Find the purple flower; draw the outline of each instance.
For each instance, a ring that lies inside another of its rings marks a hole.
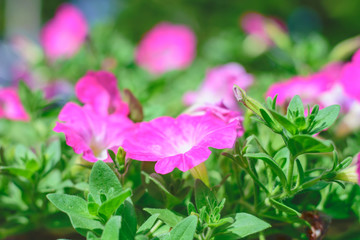
[[[176,25],[166,22],[162,22],[157,25],[148,32],[145,35],[138,46],[135,55],[135,60],[138,65],[155,75],[160,75],[171,70],[184,69],[190,65],[195,57],[196,51],[196,39],[195,35],[191,29],[184,25]]]

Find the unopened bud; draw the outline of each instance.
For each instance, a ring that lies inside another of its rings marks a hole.
[[[267,123],[268,125],[273,131],[278,133],[282,131],[282,128],[278,123],[272,116],[272,115],[261,103],[254,99],[246,95],[246,92],[238,86],[234,84],[233,89],[233,91],[237,101],[242,102],[244,105],[246,107]]]
[[[119,146],[118,151],[116,155],[116,162],[118,163],[119,167],[119,171],[121,174],[125,172],[125,167],[126,153],[122,147],[120,147]]]

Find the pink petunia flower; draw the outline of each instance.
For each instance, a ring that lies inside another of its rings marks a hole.
[[[341,80],[340,80],[343,86],[345,91],[347,94],[355,99],[360,102],[360,48],[354,55],[351,62],[344,65],[343,69],[341,73]]]
[[[46,55],[50,60],[55,60],[61,58],[68,58],[72,56],[77,52],[84,42],[87,36],[88,28],[86,20],[81,11],[72,5],[67,3],[65,3],[58,8],[54,18],[49,21],[42,29],[40,39]]]
[[[176,25],[166,22],[162,22],[157,25],[148,32],[145,35],[138,46],[135,55],[135,60],[138,65],[155,75],[160,75],[171,70],[184,69],[190,65],[195,57],[196,51],[196,39],[195,35],[191,29],[184,25]]]
[[[267,22],[270,22],[276,26],[280,29],[284,31],[286,31],[286,27],[284,23],[280,20],[276,18],[270,17],[266,17],[263,15],[259,13],[255,12],[250,12],[246,13],[241,17],[240,22],[241,26],[246,33],[250,35],[254,36],[268,46],[273,45],[273,43],[266,29],[266,26]]]
[[[104,71],[100,71],[94,72],[90,71],[83,77],[79,80],[75,87],[76,97],[83,103],[89,105],[94,109],[94,111],[104,116],[111,114],[119,115],[128,115],[129,111],[128,105],[122,101],[117,85],[116,77],[112,73]]]
[[[235,63],[230,63],[210,69],[207,73],[203,84],[198,91],[194,92],[189,92],[184,95],[184,102],[186,105],[213,104],[218,105],[220,104],[231,110],[238,110],[239,108],[236,100],[233,94],[233,85],[236,84],[244,89],[248,88],[253,82],[253,76],[247,73],[243,67],[239,64]]]
[[[26,121],[30,120],[28,115],[25,111],[22,104],[17,92],[14,88],[2,88],[4,89],[0,89],[0,118],[4,118],[12,120]]]
[[[64,106],[59,115],[59,120],[62,122],[58,122],[53,130],[56,132],[64,132],[66,139],[66,143],[73,148],[75,153],[79,154],[83,154],[83,158],[88,161],[93,162],[98,160],[111,161],[110,157],[108,155],[107,150],[111,149],[116,152],[118,147],[122,144],[127,133],[133,126],[133,124],[127,117],[119,115],[115,118],[111,118],[107,116],[98,115],[88,104],[82,107],[74,103],[69,102]]]
[[[237,136],[240,137],[242,136],[244,132],[243,125],[243,121],[244,119],[242,115],[239,111],[234,111],[227,108],[222,104],[203,104],[201,105],[193,105],[188,109],[184,112],[187,114],[197,116],[207,114],[212,114],[222,120],[226,123],[230,123],[234,121],[237,123]]]
[[[157,173],[164,174],[170,173],[175,167],[184,172],[198,165],[208,159],[211,153],[209,147],[220,149],[228,148],[232,148],[235,142],[237,133],[236,132],[237,125],[236,120],[230,123],[226,123],[222,120],[212,114],[208,114],[200,116],[192,116],[184,114],[174,118],[168,117],[160,117],[149,122],[140,123],[136,129],[130,134],[129,134],[124,142],[123,147],[126,152],[128,157],[136,160],[145,161],[156,161],[155,170]]]
[[[352,102],[344,93],[341,85],[339,82],[339,78],[342,67],[342,64],[338,63],[331,63],[318,72],[308,76],[296,76],[286,81],[273,84],[267,91],[266,96],[274,97],[278,93],[277,103],[283,106],[286,102],[290,101],[293,96],[298,95],[302,98],[304,104],[319,104],[322,108],[334,104],[340,104],[343,108],[343,110],[348,109]]]
[[[357,162],[356,166],[357,164],[357,169],[358,183],[360,186],[360,154],[358,154],[358,158]]]
[[[344,169],[337,173],[337,174],[335,177],[336,180],[340,180],[348,182],[356,183],[360,185],[360,155],[358,152],[357,156],[354,157],[353,161],[350,166],[345,169]]]

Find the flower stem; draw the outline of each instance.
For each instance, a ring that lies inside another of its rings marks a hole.
[[[191,174],[195,179],[199,179],[203,181],[206,186],[210,187],[210,185],[207,171],[206,167],[204,163],[200,163],[200,164],[196,166],[189,170]]]
[[[290,160],[289,164],[287,177],[288,181],[288,192],[290,192],[292,187],[293,178],[294,166],[295,160],[296,158],[291,155],[293,154],[290,154]]]

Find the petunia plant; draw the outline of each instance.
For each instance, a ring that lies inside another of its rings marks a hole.
[[[221,211],[225,203],[225,198],[218,202],[213,192],[200,180],[195,181],[195,205],[189,201],[187,208],[188,216],[182,216],[168,209],[144,208],[143,210],[151,215],[140,225],[138,224],[135,209],[131,200],[131,190],[123,188],[117,176],[111,168],[105,162],[99,161],[94,164],[89,179],[89,192],[86,200],[80,197],[72,195],[55,193],[49,194],[46,196],[55,206],[68,215],[75,230],[88,239],[99,239],[103,240],[112,239],[180,239],[188,240],[197,239],[203,240],[208,239],[238,239],[264,230],[271,227],[269,224],[247,213],[238,213],[233,217],[222,218]]]

